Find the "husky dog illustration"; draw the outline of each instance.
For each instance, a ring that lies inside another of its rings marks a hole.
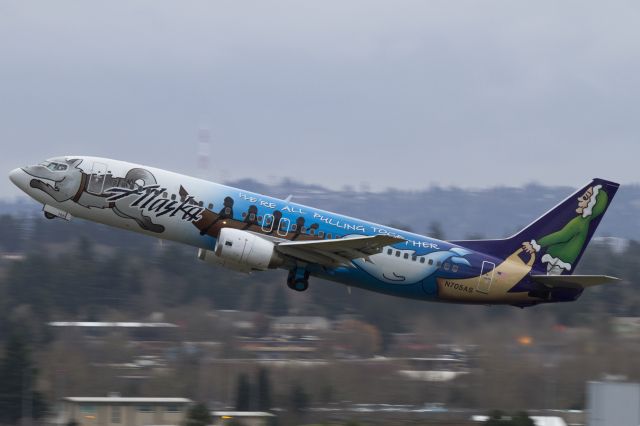
[[[107,191],[114,187],[131,189],[144,186],[156,184],[156,180],[152,173],[142,168],[134,168],[128,171],[125,177],[115,177],[110,174],[87,174],[78,166],[82,163],[81,159],[62,158],[49,161],[42,164],[22,168],[25,172],[34,178],[30,180],[30,187],[43,191],[59,203],[70,201],[87,208],[110,209],[119,216],[135,221],[142,229],[161,234],[164,230],[164,226],[153,223],[150,217],[143,214],[142,210],[130,206],[126,200],[108,203],[107,199],[110,195]]]

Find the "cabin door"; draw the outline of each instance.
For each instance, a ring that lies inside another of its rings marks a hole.
[[[481,271],[479,276],[476,290],[482,293],[488,294],[494,278],[495,270],[495,264],[487,261],[483,261]]]
[[[97,195],[101,195],[103,191],[104,187],[105,180],[107,172],[107,165],[103,163],[95,162],[93,164],[91,173],[89,177],[89,182],[87,188],[87,192]]]

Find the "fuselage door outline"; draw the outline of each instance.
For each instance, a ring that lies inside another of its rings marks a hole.
[[[476,291],[481,293],[488,294],[492,284],[494,278],[495,272],[495,263],[487,261],[483,261],[482,266],[478,280]]]
[[[97,195],[101,195],[104,189],[104,185],[108,168],[106,164],[98,162],[93,162],[91,174],[89,178],[89,182],[87,186],[87,192]]]
[[[286,236],[288,233],[290,225],[290,220],[287,218],[281,218],[278,227],[278,232],[277,230],[278,235],[282,236]]]

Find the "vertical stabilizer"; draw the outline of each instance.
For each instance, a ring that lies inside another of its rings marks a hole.
[[[521,249],[536,257],[534,268],[549,275],[572,274],[619,187],[619,184],[601,179],[595,179],[580,189],[512,237],[500,240],[457,241],[453,243],[503,258],[507,257],[517,250]]]

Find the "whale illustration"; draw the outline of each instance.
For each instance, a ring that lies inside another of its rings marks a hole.
[[[379,280],[389,284],[401,284],[405,285],[418,283],[431,275],[437,271],[442,263],[449,261],[454,264],[471,266],[469,262],[463,257],[473,252],[460,248],[456,247],[449,250],[445,250],[432,252],[425,255],[418,256],[413,260],[416,250],[399,250],[393,249],[392,255],[388,254],[388,247],[381,253],[371,256],[367,259],[356,259],[352,261],[356,266]],[[400,263],[396,260],[399,258],[405,259],[405,253],[408,257],[405,262]]]

